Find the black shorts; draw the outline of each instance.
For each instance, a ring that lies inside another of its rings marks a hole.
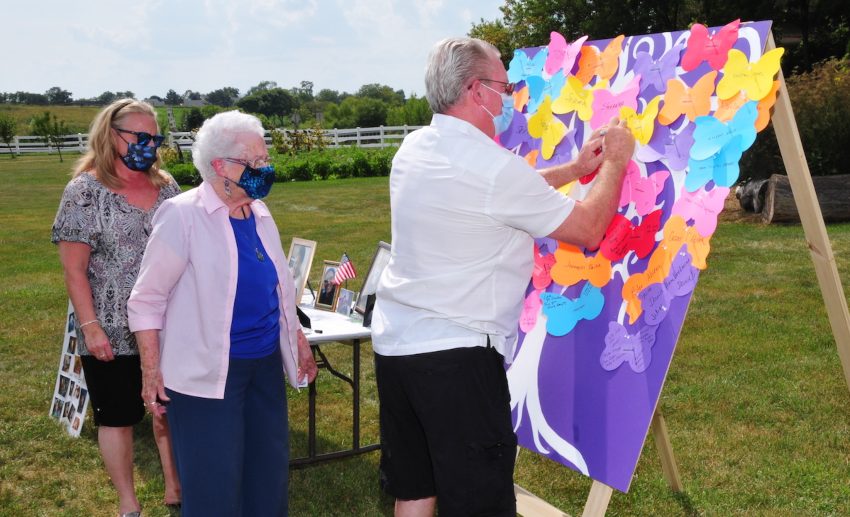
[[[375,356],[375,368],[379,398],[382,453],[380,463],[382,488],[390,495],[403,500],[420,499],[435,496],[441,517],[459,515],[517,515],[513,484],[513,472],[516,454],[516,438],[512,426],[509,391],[502,356],[492,348],[473,347],[406,356]]]
[[[143,419],[145,412],[141,396],[142,380],[139,356],[116,356],[113,361],[101,361],[92,356],[86,355],[81,357],[86,382],[89,392],[91,406],[95,424],[111,427],[125,427],[135,425]]]

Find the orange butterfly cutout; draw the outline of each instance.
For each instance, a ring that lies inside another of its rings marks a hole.
[[[591,45],[581,47],[578,70],[575,76],[584,84],[588,84],[594,75],[599,77],[599,80],[608,80],[613,76],[617,69],[619,64],[619,58],[622,51],[622,44],[624,40],[624,35],[620,35],[613,39],[602,52]]]
[[[711,108],[711,96],[714,91],[714,81],[717,75],[717,71],[711,71],[700,78],[692,88],[688,88],[679,78],[670,79],[667,84],[667,90],[664,97],[664,104],[658,116],[658,121],[663,125],[669,125],[684,114],[692,122],[699,116],[708,115]]]
[[[582,280],[587,280],[593,285],[600,288],[608,283],[612,274],[611,262],[600,253],[592,257],[586,257],[580,249],[572,245],[560,243],[554,254],[556,261],[551,271],[551,276],[554,281],[563,286],[573,285]]]
[[[710,250],[709,238],[699,234],[695,227],[687,225],[685,221],[681,216],[672,215],[663,228],[663,238],[658,247],[664,247],[671,256],[678,252],[683,244],[687,244],[688,250],[692,257],[692,263],[698,269],[703,270],[707,268],[706,259]]]
[[[523,108],[527,105],[530,95],[528,86],[526,86],[514,93],[514,109],[519,112],[522,112]]]
[[[780,85],[777,79],[773,84],[772,88],[764,98],[758,102],[757,107],[758,114],[755,124],[756,132],[760,132],[766,127],[770,120],[770,111],[776,102],[778,90]],[[732,119],[739,108],[749,101],[745,92],[739,92],[739,94],[728,99],[718,99],[718,108],[713,116],[719,120],[726,122]]]
[[[668,276],[672,260],[672,256],[667,249],[659,246],[652,254],[645,271],[633,274],[626,280],[621,291],[623,299],[627,304],[626,311],[629,315],[629,319],[630,324],[634,324],[637,320],[643,311],[641,301],[637,295],[648,286],[654,283],[660,283]]]
[[[536,164],[539,153],[539,150],[535,149],[529,152],[524,158],[527,163],[533,168],[537,168]]]

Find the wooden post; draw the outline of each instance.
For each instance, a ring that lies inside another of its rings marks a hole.
[[[846,383],[850,390],[850,314],[836,265],[834,254],[828,237],[797,127],[783,74],[780,68],[778,77],[780,85],[772,119],[773,124],[785,167],[793,192],[823,298],[843,369]],[[769,32],[766,51],[774,49],[776,44]]]
[[[658,451],[660,456],[663,474],[668,483],[668,486],[675,492],[683,492],[683,487],[671,445],[665,421],[661,413],[660,408],[656,407],[651,426]]]
[[[591,486],[591,488],[581,517],[600,517],[604,516],[613,493],[613,489],[607,485],[598,481],[594,480]]]

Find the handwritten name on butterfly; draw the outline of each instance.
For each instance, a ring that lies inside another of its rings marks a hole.
[[[611,321],[609,325],[609,329],[604,339],[605,347],[600,356],[600,364],[605,371],[614,371],[626,362],[634,373],[642,373],[649,367],[652,357],[652,348],[655,344],[657,327],[642,327],[636,334],[629,334],[624,325]]]

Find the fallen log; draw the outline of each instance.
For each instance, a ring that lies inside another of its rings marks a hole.
[[[816,176],[812,178],[824,221],[833,222],[850,221],[850,175],[833,175],[831,176]],[[762,211],[763,221],[767,223],[786,222],[799,222],[800,218],[790,185],[788,177],[784,175],[773,174],[768,181],[767,190],[765,197],[765,205]]]

